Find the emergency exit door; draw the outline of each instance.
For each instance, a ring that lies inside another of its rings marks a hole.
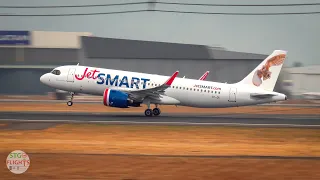
[[[75,70],[77,69],[73,68],[70,68],[68,74],[67,78],[67,82],[74,82]]]
[[[229,102],[236,102],[236,100],[237,88],[231,87],[229,93]]]

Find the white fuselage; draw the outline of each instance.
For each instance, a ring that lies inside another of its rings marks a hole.
[[[267,91],[257,87],[243,84],[229,84],[205,81],[176,77],[170,87],[165,90],[161,102],[152,102],[150,103],[165,104],[172,104],[186,106],[207,108],[218,107],[228,107],[252,105],[285,100],[286,96],[280,93]],[[57,68],[61,71],[61,74],[57,75],[50,73],[43,75],[40,80],[47,85],[59,89],[71,92],[82,93],[102,96],[106,88],[118,90],[138,90],[152,88],[162,85],[170,76],[167,76],[116,70],[81,66],[62,66]],[[274,96],[266,98],[253,98],[249,95],[253,93],[264,93],[273,94]]]

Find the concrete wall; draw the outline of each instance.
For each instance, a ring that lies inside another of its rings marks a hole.
[[[70,49],[68,48],[75,49],[80,49],[81,47],[81,37],[79,36],[92,36],[92,33],[84,32],[62,32],[42,31],[32,31],[32,41],[31,39],[32,44],[31,47],[34,48],[59,48]]]

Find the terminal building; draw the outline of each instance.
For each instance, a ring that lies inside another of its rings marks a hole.
[[[197,79],[206,71],[211,71],[206,80],[227,83],[234,83],[240,81],[258,65],[267,55],[242,52],[238,52],[230,51],[220,47],[211,47],[203,45],[185,44],[146,41],[97,37],[88,32],[60,32],[38,31],[0,31],[0,82],[2,86],[0,89],[0,94],[21,95],[43,95],[49,92],[56,91],[40,83],[39,79],[41,75],[60,65],[78,64],[106,68],[157,74],[170,76],[174,71],[179,70],[180,72],[179,76],[182,77]],[[274,91],[285,93],[281,83],[281,73]]]

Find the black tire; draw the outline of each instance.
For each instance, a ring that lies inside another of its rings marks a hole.
[[[67,104],[68,106],[72,106],[73,104],[73,102],[72,101],[68,101]]]
[[[161,112],[159,108],[154,108],[153,111],[153,115],[157,116],[160,115]]]
[[[152,116],[153,114],[152,110],[150,109],[146,109],[145,111],[145,115],[148,116]]]

